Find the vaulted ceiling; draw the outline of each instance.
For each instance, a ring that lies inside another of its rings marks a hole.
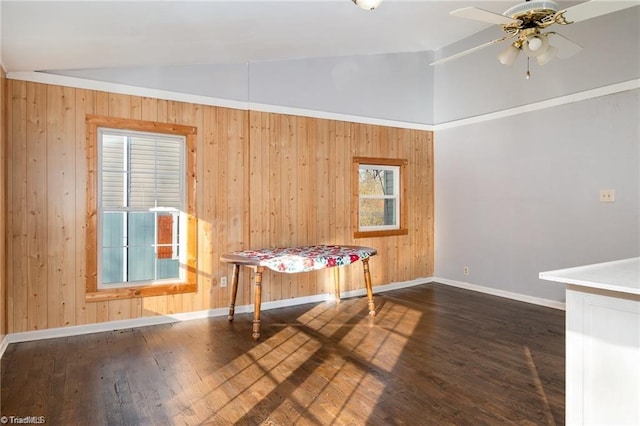
[[[437,50],[490,26],[479,22],[449,16],[451,10],[468,6],[477,6],[500,13],[519,1],[414,1],[386,0],[374,11],[361,10],[349,0],[225,1],[18,1],[4,0],[0,2],[1,24],[1,61],[7,71],[59,70],[95,68],[208,64],[230,64],[300,58],[358,55]]]

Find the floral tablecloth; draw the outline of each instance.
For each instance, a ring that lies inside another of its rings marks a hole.
[[[313,246],[282,248],[273,248],[233,252],[232,255],[239,256],[258,261],[260,266],[264,266],[279,272],[293,273],[306,272],[326,268],[347,265],[362,260],[366,259],[376,254],[376,250],[368,247],[328,245],[317,245]]]

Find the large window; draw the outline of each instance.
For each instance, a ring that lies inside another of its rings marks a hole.
[[[357,203],[355,207],[357,226],[356,237],[395,235],[402,235],[407,233],[405,208],[403,199],[404,185],[404,175],[403,171],[407,162],[403,160],[355,157],[354,162],[354,169],[357,186],[355,190],[357,197]]]
[[[180,259],[184,264],[185,244],[185,224],[183,213],[185,204],[184,175],[185,138],[181,136],[135,132],[100,128],[98,132],[98,153],[99,163],[98,186],[100,192],[98,219],[98,239],[102,242],[99,252],[99,267],[98,288],[109,288],[123,285],[157,283],[166,280],[181,280],[184,271],[179,268]]]
[[[87,244],[87,300],[93,300],[177,293],[195,290],[196,243],[195,220],[195,165],[193,154],[195,129],[191,127],[89,116],[87,121],[89,165]]]

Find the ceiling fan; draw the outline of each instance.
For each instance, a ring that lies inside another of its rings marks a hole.
[[[501,15],[497,13],[474,7],[468,7],[451,11],[451,15],[501,26],[505,36],[433,62],[431,65],[436,65],[451,61],[477,51],[494,44],[509,40],[514,40],[496,58],[503,64],[512,67],[521,51],[527,56],[527,60],[534,58],[541,67],[555,58],[566,58],[579,52],[582,47],[554,31],[542,31],[554,24],[565,25],[586,20],[627,8],[638,5],[640,1],[591,0],[562,10],[554,0],[527,0],[508,9]],[[531,75],[527,68],[527,79]]]

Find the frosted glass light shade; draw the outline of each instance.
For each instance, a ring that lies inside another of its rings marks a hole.
[[[373,10],[379,6],[382,2],[384,0],[352,0],[357,6],[365,10]]]
[[[520,49],[512,44],[511,44],[497,56],[498,60],[503,64],[509,67],[513,65],[519,54]]]
[[[528,57],[537,57],[545,53],[548,48],[549,44],[547,37],[543,34],[538,34],[528,37],[522,44],[522,49]]]
[[[559,49],[555,47],[550,45],[549,46],[544,53],[540,55],[536,58],[538,65],[542,66],[548,63],[557,56],[558,50]]]

